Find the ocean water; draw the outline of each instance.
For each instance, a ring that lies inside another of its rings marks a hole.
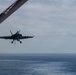
[[[0,75],[76,75],[76,54],[1,54],[0,57]]]

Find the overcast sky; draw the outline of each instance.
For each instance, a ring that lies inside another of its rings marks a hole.
[[[10,29],[14,33],[20,29],[22,34],[27,36],[28,35],[32,35],[36,36],[32,39],[22,40],[22,44],[21,45],[18,41],[15,46],[15,44],[11,44],[11,40],[4,40],[0,39],[0,53],[76,53],[76,0],[29,0],[28,2],[24,4],[24,5],[8,18],[2,23],[0,25],[0,36],[9,35],[11,35],[9,31]],[[8,6],[12,4],[15,0],[0,0],[0,13],[5,10]]]

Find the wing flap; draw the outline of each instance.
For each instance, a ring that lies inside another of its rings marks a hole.
[[[0,37],[2,39],[12,39],[12,37],[10,36],[4,36]]]
[[[35,36],[24,36],[20,37],[20,39],[24,39],[33,38]]]

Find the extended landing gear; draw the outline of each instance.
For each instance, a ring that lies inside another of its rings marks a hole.
[[[14,41],[11,41],[11,43],[12,45]]]
[[[22,41],[19,42],[22,43]]]
[[[12,43],[10,44],[13,44],[15,42],[16,45],[16,41],[14,40],[10,42]]]
[[[11,44],[15,43],[13,42],[15,41],[11,41]],[[23,41],[19,41],[21,45],[22,42]],[[16,41],[15,42],[16,44]]]

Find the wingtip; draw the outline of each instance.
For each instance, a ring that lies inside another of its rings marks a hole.
[[[34,38],[34,36],[30,36],[30,38]]]

